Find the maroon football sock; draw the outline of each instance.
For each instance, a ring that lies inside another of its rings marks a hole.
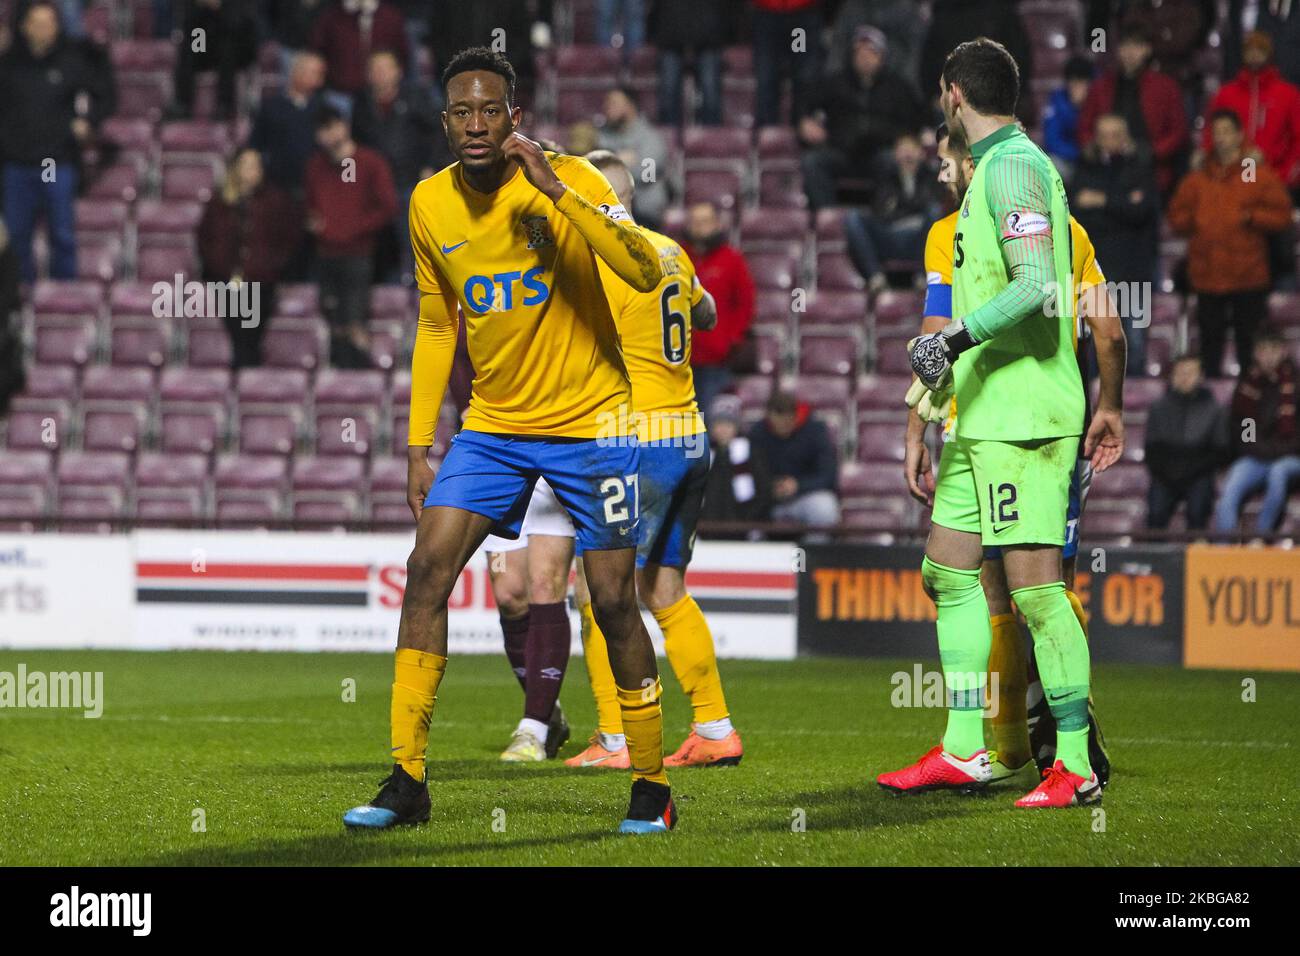
[[[503,614],[499,615],[504,638],[505,652],[512,669],[522,689],[527,690],[526,675],[526,665],[527,643],[530,625],[530,614],[526,612],[521,617],[508,618]]]
[[[546,723],[550,719],[559,695],[570,652],[571,630],[566,605],[562,602],[550,604],[529,604],[529,627],[527,637],[527,679],[525,685],[525,717]]]

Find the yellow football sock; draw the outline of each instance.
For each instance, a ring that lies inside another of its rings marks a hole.
[[[390,716],[393,759],[415,780],[424,780],[429,727],[439,685],[445,671],[447,657],[407,648],[399,648],[396,653]]]
[[[615,679],[609,661],[606,640],[595,620],[591,603],[580,604],[581,634],[588,673],[597,712],[598,732],[605,734],[623,734],[623,725]]]
[[[663,761],[662,736],[662,713],[660,702],[662,687],[659,679],[655,678],[654,684],[645,688],[626,689],[618,687],[616,691],[634,779],[645,779],[667,786],[668,780]]]
[[[1066,594],[1075,615],[1078,620],[1086,638],[1089,637],[1088,622],[1088,616],[1082,605],[1081,601],[1075,592],[1067,589]]]
[[[992,639],[989,660],[990,686],[996,673],[997,710],[991,721],[991,729],[1000,761],[1010,767],[1019,767],[1032,757],[1028,728],[1026,698],[1028,678],[1026,646],[1015,614],[1009,613],[991,616]]]
[[[688,594],[668,608],[654,611],[654,616],[663,632],[666,653],[674,672],[691,702],[696,724],[719,720],[729,716],[716,659],[713,641],[706,619],[692,596]]]

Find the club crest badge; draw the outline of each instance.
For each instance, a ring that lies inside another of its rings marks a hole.
[[[521,220],[528,242],[527,246],[529,250],[556,245],[547,216],[526,216]]]

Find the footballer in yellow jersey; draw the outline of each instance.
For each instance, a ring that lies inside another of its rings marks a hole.
[[[1038,680],[1034,661],[1027,657],[1012,606],[1000,548],[986,546],[980,577],[992,621],[993,640],[989,672],[998,674],[998,705],[992,728],[997,744],[990,762],[994,781],[1012,778],[1033,756],[1040,769],[1054,762],[1053,724]],[[1104,440],[1091,457],[1084,457],[1084,440],[1070,480],[1062,570],[1071,603],[1087,631],[1083,610],[1073,589],[1081,516],[1093,472],[1104,470],[1123,454],[1123,431],[1119,416],[1125,360],[1124,334],[1109,297],[1105,278],[1086,230],[1071,215],[1070,226],[1072,269],[1079,305],[1075,327],[1076,349],[1084,361],[1083,340],[1091,338],[1098,353],[1103,414],[1113,416],[1111,431],[1118,441]],[[922,326],[925,332],[941,330],[952,319],[952,278],[955,256],[962,255],[956,241],[958,210],[933,224],[926,239],[924,262],[927,283]],[[940,177],[959,207],[974,168],[966,143],[943,127],[937,135],[941,164]],[[907,473],[910,492],[923,502],[933,487],[928,456],[923,443],[924,421],[909,415]],[[1109,783],[1110,762],[1091,699],[1089,703],[1089,760],[1103,787]],[[945,423],[945,434],[950,434],[958,411],[954,398]]]
[[[643,228],[657,251],[664,275],[656,289],[646,292],[632,288],[605,266],[600,267],[607,297],[615,317],[632,386],[633,408],[628,410],[641,437],[639,478],[641,510],[637,560],[638,595],[662,628],[667,658],[693,706],[693,728],[679,749],[665,761],[668,766],[738,765],[744,753],[741,741],[730,720],[717,665],[713,639],[703,612],[685,587],[685,573],[691,558],[710,465],[707,433],[697,407],[690,363],[691,333],[695,326],[708,330],[716,323],[716,305],[699,283],[689,257],[673,239]],[[586,750],[565,762],[573,767],[618,767],[624,738],[601,629],[592,616],[581,572],[586,561],[580,564],[578,597],[588,669],[597,706],[597,729]],[[635,185],[627,166],[612,152],[599,149],[586,157],[612,182],[621,205],[631,208]]]
[[[430,805],[425,769],[430,720],[446,663],[448,598],[462,569],[490,532],[515,538],[537,479],[544,477],[575,525],[576,538],[587,554],[587,574],[595,612],[605,633],[630,755],[633,794],[620,833],[653,833],[671,830],[677,816],[663,765],[661,691],[653,647],[638,610],[635,590],[638,448],[635,433],[597,438],[602,420],[631,401],[631,388],[596,264],[598,257],[634,288],[649,292],[662,278],[657,251],[623,211],[607,181],[586,160],[549,153],[517,131],[523,111],[514,104],[515,71],[503,55],[478,46],[453,56],[442,77],[447,107],[441,118],[456,163],[416,186],[410,206],[410,231],[421,300],[413,359],[407,497],[418,521],[401,614],[391,705],[393,770],[374,799],[345,813],[345,826],[376,829],[428,820]],[[468,414],[435,478],[426,458],[455,352],[459,312],[465,316],[469,354],[476,371]]]

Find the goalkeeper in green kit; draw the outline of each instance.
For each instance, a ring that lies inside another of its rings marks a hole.
[[[1048,157],[1019,128],[1013,116],[1019,93],[1019,70],[1005,47],[984,37],[958,45],[946,59],[941,78],[941,104],[949,127],[963,130],[976,165],[957,220],[953,258],[953,320],[943,331],[913,339],[908,345],[915,380],[906,400],[924,416],[957,398],[956,426],[940,460],[922,579],[937,608],[938,639],[949,713],[942,741],[913,765],[877,777],[880,786],[898,793],[983,789],[992,776],[982,730],[992,633],[979,573],[985,545],[1001,547],[1008,586],[1032,633],[1046,700],[1057,723],[1057,759],[1034,790],[1015,802],[1017,807],[1061,807],[1098,802],[1102,791],[1088,759],[1089,654],[1086,638],[1067,596],[1060,569],[1071,473],[1083,430],[1085,395],[1075,352],[1075,303],[1069,216],[1064,186]],[[1109,434],[1111,420],[1096,417],[1084,442],[1085,457]]]

